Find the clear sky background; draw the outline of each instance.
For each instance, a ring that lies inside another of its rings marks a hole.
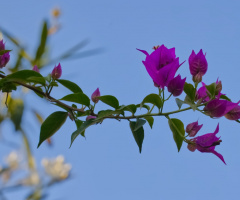
[[[78,42],[87,38],[91,41],[85,50],[101,47],[105,50],[101,54],[78,60],[61,62],[63,69],[62,79],[70,79],[79,84],[85,93],[89,95],[99,86],[102,95],[110,94],[118,97],[120,104],[140,103],[146,95],[157,91],[153,84],[142,63],[146,57],[135,48],[145,49],[151,53],[153,45],[164,44],[169,48],[175,47],[177,56],[182,61],[187,60],[193,48],[197,53],[200,49],[207,53],[209,68],[203,80],[208,84],[215,82],[219,78],[223,84],[223,91],[235,102],[240,99],[239,84],[240,26],[239,1],[235,0],[227,1],[210,1],[174,0],[170,1],[154,0],[145,1],[141,0],[132,0],[112,1],[108,0],[72,1],[57,0],[37,1],[28,0],[20,1],[5,1],[1,0],[0,25],[21,39],[28,46],[30,51],[36,47],[42,20],[48,18],[50,10],[55,6],[59,6],[62,11],[61,21],[62,29],[49,43],[53,45],[50,50],[53,57],[58,55]],[[107,120],[101,125],[94,126],[86,131],[86,140],[79,136],[69,150],[71,132],[75,131],[75,124],[69,120],[53,138],[54,148],[49,148],[45,143],[37,150],[40,129],[35,121],[30,127],[28,123],[32,121],[32,116],[25,116],[25,127],[32,141],[34,153],[39,161],[44,157],[54,157],[62,153],[72,165],[72,179],[51,189],[49,199],[54,200],[70,199],[75,200],[81,199],[88,200],[130,200],[134,199],[143,200],[166,200],[178,199],[190,200],[215,199],[222,200],[239,198],[240,174],[240,158],[239,154],[240,132],[240,125],[224,118],[218,119],[210,119],[196,112],[190,111],[172,116],[181,119],[185,125],[197,120],[204,124],[199,134],[212,133],[220,122],[220,135],[223,142],[215,149],[224,156],[227,165],[223,164],[220,159],[212,154],[204,154],[196,151],[192,154],[184,143],[179,154],[166,119],[161,117],[155,118],[155,123],[152,130],[146,125],[142,154],[138,153],[138,148],[131,133],[128,122],[122,122]],[[28,95],[27,101],[30,106],[34,106],[46,117],[58,108],[33,95]],[[190,82],[191,78],[187,61],[178,71]],[[52,94],[59,98],[66,94],[67,90],[57,88]],[[178,109],[173,99],[167,105],[166,111]],[[19,137],[12,133],[13,128],[5,126],[5,131],[9,132],[9,137]],[[54,65],[42,70],[43,76],[51,71]],[[6,148],[0,153],[1,159],[10,149]],[[16,199],[18,192],[9,194],[12,199]],[[106,108],[103,104],[99,103],[99,108]]]

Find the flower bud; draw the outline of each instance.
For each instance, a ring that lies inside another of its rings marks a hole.
[[[60,63],[56,66],[55,66],[53,70],[52,71],[51,75],[53,79],[59,79],[61,77],[62,73],[62,69]]]
[[[86,117],[86,121],[92,119],[96,119],[98,117],[90,115]]]
[[[178,76],[172,79],[169,83],[167,87],[168,87],[168,91],[174,95],[172,96],[179,96],[182,92],[184,88],[184,83],[185,85],[186,78],[182,79],[181,80],[181,76],[179,74]]]
[[[100,96],[100,92],[98,87],[93,93],[91,96],[91,98],[94,103],[98,103],[99,100],[100,99],[96,98]]]
[[[217,80],[216,85],[216,95],[220,93],[222,90],[222,82]]]
[[[35,65],[32,70],[37,72],[40,73],[39,68],[38,69],[37,65]]]
[[[191,123],[187,125],[186,130],[186,131],[189,135],[190,137],[194,137],[201,128],[202,128],[203,124],[202,125],[198,125],[198,121]]]
[[[236,107],[229,111],[225,116],[227,119],[232,120],[236,120],[240,119],[240,106],[236,106]]]
[[[2,55],[0,55],[0,68],[1,68],[5,67],[7,63],[8,63],[10,59],[10,55],[8,51],[7,53],[5,53]],[[3,40],[0,40],[0,51],[5,50],[5,43],[4,45]]]
[[[191,73],[193,77],[193,81],[198,83],[202,81],[202,76],[207,72],[208,64],[204,54],[203,53],[202,48],[197,55],[195,54],[194,49],[192,52],[189,58],[189,65],[190,73]]]

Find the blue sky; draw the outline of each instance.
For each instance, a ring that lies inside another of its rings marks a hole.
[[[177,55],[181,61],[187,60],[193,48],[197,52],[201,49],[207,53],[207,59],[209,66],[208,72],[204,77],[204,82],[209,83],[215,82],[218,77],[223,82],[223,91],[234,101],[238,101],[240,97],[239,90],[239,61],[238,57],[240,52],[239,1],[206,1],[174,0],[170,1],[152,0],[112,1],[108,0],[76,1],[26,1],[2,1],[0,14],[1,26],[20,38],[30,51],[36,47],[42,20],[48,18],[50,10],[55,6],[59,6],[62,11],[61,21],[63,29],[50,40],[51,47],[50,52],[53,57],[60,54],[78,42],[87,38],[92,42],[85,49],[91,49],[100,47],[104,49],[101,54],[78,60],[61,62],[63,69],[63,78],[74,80],[89,96],[99,86],[102,95],[110,94],[118,97],[120,104],[140,103],[146,95],[157,91],[153,84],[142,63],[146,57],[135,48],[151,51],[154,45],[165,44],[168,48],[175,47]],[[109,200],[136,199],[140,200],[171,199],[198,200],[211,198],[221,200],[237,198],[240,181],[240,160],[238,155],[240,138],[239,131],[239,124],[225,119],[211,119],[191,111],[173,116],[181,119],[185,125],[196,120],[204,124],[199,134],[210,133],[214,131],[218,123],[220,123],[220,135],[223,142],[215,149],[224,156],[227,167],[214,155],[188,151],[185,143],[178,154],[172,135],[165,118],[155,118],[155,123],[152,130],[146,126],[142,154],[139,153],[127,122],[106,121],[101,125],[91,127],[86,133],[86,140],[79,137],[69,150],[70,136],[76,126],[69,120],[53,138],[54,147],[50,148],[44,144],[38,149],[36,148],[39,136],[39,128],[34,121],[32,126],[28,126],[31,116],[25,119],[26,128],[33,145],[34,153],[39,161],[44,157],[52,157],[63,154],[72,165],[72,180],[51,189],[49,199],[84,199],[89,200],[100,199]],[[30,106],[41,105],[40,112],[46,117],[58,109],[33,95],[28,95],[27,101]],[[190,82],[191,78],[187,61],[178,71]],[[56,89],[53,93],[57,98],[61,98],[67,91],[62,89]],[[168,105],[167,111],[178,109],[173,99]],[[53,69],[54,65],[42,70],[45,75]],[[99,102],[99,109],[106,107]],[[7,131],[11,132],[12,128],[4,127]],[[6,148],[0,156],[5,156]]]

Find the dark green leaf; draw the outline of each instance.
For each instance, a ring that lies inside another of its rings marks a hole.
[[[136,120],[136,124],[134,130],[135,131],[136,131],[146,123],[146,120],[141,119],[137,118]]]
[[[48,22],[44,21],[41,34],[41,38],[40,43],[37,50],[35,58],[35,61],[39,60],[41,58],[45,51],[45,48],[47,40],[48,32],[47,23]]]
[[[40,137],[38,147],[40,146],[42,142],[46,140],[46,139],[50,137],[59,130],[66,120],[68,116],[68,114],[67,112],[57,111],[48,116],[46,120],[45,120],[41,126]]]
[[[135,140],[139,148],[139,149],[140,154],[142,150],[142,145],[144,138],[144,130],[142,126],[135,131],[136,123],[137,122],[134,122],[130,121],[130,128],[134,137]]]
[[[149,106],[145,104],[141,105],[142,104],[137,104],[136,107],[139,108],[144,108],[148,110],[149,112],[150,108]]]
[[[133,115],[135,113],[137,109],[136,105],[132,104],[128,105],[124,106],[126,105],[124,105],[118,108],[118,110],[128,111],[132,113]]]
[[[178,153],[180,151],[184,138],[185,134],[184,125],[181,120],[174,118],[170,119],[170,117],[168,121],[169,125],[169,126],[173,134],[173,137],[178,149]]]
[[[209,85],[207,85],[205,86],[208,92],[208,96],[211,98],[214,98],[216,93],[216,83],[215,82]]]
[[[12,51],[10,50],[1,50],[0,53],[0,55],[2,55],[6,53]]]
[[[71,147],[74,141],[78,135],[83,133],[88,127],[96,123],[98,121],[94,119],[89,119],[91,120],[88,120],[82,123],[78,129],[74,132],[72,133],[71,138],[71,143],[69,148]]]
[[[80,87],[76,84],[75,83],[68,80],[61,79],[57,79],[56,81],[63,85],[65,87],[72,91],[74,93],[81,93],[82,91]]]
[[[160,109],[161,108],[163,104],[161,98],[160,99],[159,95],[155,94],[150,94],[146,96],[143,100],[141,104],[141,108],[144,104],[145,103],[150,103],[156,106]]]
[[[154,118],[150,116],[147,116],[143,118],[146,119],[150,127],[152,128],[154,122]]]
[[[73,102],[88,106],[89,108],[90,102],[90,98],[89,100],[88,96],[83,93],[73,93],[75,94],[71,94],[67,95],[60,100],[63,100]]]
[[[8,92],[6,93],[11,92],[13,91],[11,90],[16,90],[17,88],[15,84],[11,82],[5,82],[7,83],[3,82],[5,83],[1,83],[1,88],[2,92]]]
[[[228,100],[226,101],[230,101],[232,100],[225,95],[221,95],[220,98],[221,99]]]
[[[119,102],[116,97],[109,95],[104,95],[106,96],[102,96],[98,97],[99,100],[108,105],[116,109],[120,108],[119,107]]]
[[[44,86],[46,83],[45,78],[43,77],[29,77],[28,79],[27,77],[27,82],[31,82],[36,84],[40,84]]]
[[[186,82],[185,81],[184,87],[184,91],[190,99],[193,103],[195,100],[195,93],[196,91],[193,85]]]
[[[101,110],[103,111],[99,111],[98,114],[98,118],[102,118],[116,114],[121,114],[124,112],[120,110]]]

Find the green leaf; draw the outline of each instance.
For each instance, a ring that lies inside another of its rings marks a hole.
[[[98,121],[95,119],[92,119],[88,120],[82,123],[78,129],[74,132],[72,133],[71,138],[71,143],[69,148],[71,147],[74,141],[77,137],[78,135],[83,133],[88,127],[96,123]]]
[[[142,108],[145,102],[146,103],[150,103],[158,107],[159,109],[162,108],[163,104],[163,103],[160,97],[158,96],[160,95],[154,94],[150,94],[145,97],[140,105],[141,105]]]
[[[124,106],[126,105],[124,105],[118,108],[118,110],[128,111],[132,113],[133,115],[135,113],[137,109],[136,105],[132,104],[128,105]]]
[[[190,99],[193,103],[195,100],[195,93],[196,91],[193,85],[186,82],[185,81],[184,87],[184,91]]]
[[[65,87],[72,91],[74,93],[82,93],[82,91],[80,87],[76,84],[75,83],[68,80],[60,79],[56,79],[56,81],[63,85]]]
[[[44,77],[33,77],[35,76],[27,78],[27,82],[31,82],[36,84],[40,84],[44,86],[46,83],[46,81]]]
[[[101,118],[102,118],[116,114],[121,114],[124,112],[120,110],[101,110],[103,111],[99,111],[98,114],[98,119]]]
[[[0,52],[0,56],[6,53],[12,51],[10,50],[1,50]]]
[[[22,71],[18,71],[9,75],[2,79],[1,80],[0,82],[8,82],[15,81],[28,82],[32,82],[27,79],[29,78],[38,77],[43,78],[41,74],[35,71],[31,70],[20,70]]]
[[[61,111],[57,111],[48,116],[46,120],[45,120],[41,126],[40,136],[39,141],[39,143],[37,148],[41,145],[43,141],[50,137],[59,130],[66,120],[68,116],[68,113],[66,112]]]
[[[136,107],[142,109],[140,108],[144,108],[148,110],[149,112],[150,108],[149,106],[145,104],[141,105],[142,104],[137,104]]]
[[[214,98],[216,93],[216,83],[215,82],[209,85],[207,85],[205,86],[208,92],[208,94],[210,98]]]
[[[48,32],[47,23],[48,22],[44,21],[41,34],[41,38],[40,43],[37,50],[35,58],[35,61],[39,60],[41,58],[45,51],[45,48],[47,40]]]
[[[137,122],[134,122],[130,121],[130,128],[134,137],[135,140],[139,148],[139,152],[141,153],[142,149],[142,145],[144,138],[144,130],[142,126],[135,131],[136,125]]]
[[[136,131],[146,123],[146,120],[141,119],[137,118],[136,120],[136,124],[134,130],[135,131]]]
[[[59,100],[63,100],[77,103],[88,106],[89,108],[90,104],[90,100],[88,96],[83,93],[73,93],[75,94],[70,94],[65,96],[61,99]]]
[[[16,90],[17,89],[16,84],[15,84],[11,82],[5,82],[7,83],[3,82],[5,83],[1,83],[1,88],[2,92],[8,92],[6,93],[11,92],[13,91],[11,90]]]
[[[185,134],[184,125],[181,120],[174,118],[169,118],[168,122],[169,124],[169,126],[173,134],[173,137],[178,149],[178,153],[180,151],[184,138]]]
[[[221,95],[220,98],[221,99],[228,100],[226,101],[230,101],[232,100],[225,95]]]
[[[10,114],[10,118],[13,123],[15,126],[15,130],[19,130],[21,126],[22,117],[24,109],[24,104],[22,99],[12,99],[11,97],[11,99],[8,106],[8,111]]]
[[[143,118],[146,119],[148,123],[151,128],[152,129],[154,121],[154,118],[150,116],[147,116]]]
[[[187,94],[184,100],[184,103],[188,104],[193,110],[194,112],[196,110],[197,106],[190,98]]]
[[[106,96],[101,96],[97,97],[99,100],[108,105],[116,109],[120,108],[119,107],[119,102],[117,98],[113,96],[109,95],[104,95]]]
[[[175,99],[175,100],[179,109],[180,110],[182,106],[185,102],[181,100],[178,98]]]

